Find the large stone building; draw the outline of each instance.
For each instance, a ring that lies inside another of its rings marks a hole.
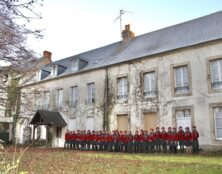
[[[31,59],[22,65],[16,66],[15,65],[0,67],[0,139],[2,139],[2,132],[8,132],[9,136],[6,141],[11,141],[12,139],[13,124],[15,120],[16,108],[19,107],[20,109],[20,104],[17,104],[17,95],[19,95],[20,91],[18,90],[20,86],[29,82],[29,83],[33,81],[34,83],[37,79],[38,81],[37,75],[41,67],[46,65],[47,64],[51,63],[51,57],[49,52],[45,51],[43,55],[43,57],[36,59]],[[20,116],[20,120],[21,122],[21,118]]]
[[[58,126],[51,126],[54,146],[62,146],[64,142],[64,135],[67,129],[74,130],[81,129],[99,130],[104,129],[111,130],[115,129],[136,131],[134,130],[154,128],[158,126],[172,127],[196,125],[200,135],[200,145],[222,145],[222,12],[218,12],[210,15],[138,36],[134,37],[134,33],[130,29],[128,24],[122,34],[123,40],[109,45],[63,59],[51,63],[43,67],[39,73],[37,81],[28,83],[23,88],[24,91],[28,91],[32,88],[42,89],[36,94],[30,97],[34,97],[31,109],[24,109],[21,114],[28,120],[27,123],[32,119],[37,109],[45,111],[58,111],[68,125],[62,127]],[[22,121],[18,126],[18,131],[23,123]],[[18,136],[22,137],[22,130]]]

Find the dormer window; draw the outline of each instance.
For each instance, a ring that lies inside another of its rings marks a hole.
[[[81,70],[87,65],[87,61],[77,58],[75,58],[70,61],[72,61],[71,66],[71,71],[73,72],[77,72]]]
[[[45,70],[41,69],[39,73],[39,80],[43,80],[44,79],[50,75],[50,71]]]
[[[75,60],[73,60],[72,63],[72,71],[75,72],[79,71],[79,60],[77,59]]]
[[[57,66],[55,65],[54,64],[51,68],[51,74],[52,76],[56,76],[57,74]]]

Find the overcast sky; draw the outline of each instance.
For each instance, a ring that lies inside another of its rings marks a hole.
[[[179,23],[222,10],[222,0],[45,0],[43,3],[43,7],[39,10],[42,14],[43,19],[31,23],[32,27],[40,28],[44,29],[44,38],[41,40],[35,40],[31,37],[28,42],[31,48],[39,54],[39,57],[45,49],[52,52],[52,57],[53,61],[77,54],[86,51],[116,42],[120,40],[120,25],[119,21],[113,22],[118,16],[121,8],[127,11],[131,11],[133,13],[126,13],[122,16],[123,20],[122,25],[131,24],[131,28],[137,36],[155,30]]]

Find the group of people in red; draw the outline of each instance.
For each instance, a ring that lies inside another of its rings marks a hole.
[[[186,153],[198,153],[199,149],[199,144],[198,142],[199,134],[195,126],[192,127],[192,131],[190,131],[189,127],[186,127],[184,131],[180,125],[178,132],[175,128],[168,127],[167,132],[163,126],[161,129],[157,126],[155,130],[151,129],[150,128],[149,132],[145,130],[136,131],[133,135],[131,131],[123,131],[113,130],[112,132],[102,131],[95,131],[85,130],[81,131],[79,130],[75,131],[71,131],[67,130],[65,137],[65,141],[64,148],[69,149],[85,150],[102,151],[128,152],[129,153],[136,152],[134,153],[142,152],[140,153],[157,152],[161,152],[177,153],[178,146],[182,153],[184,153],[186,148]]]

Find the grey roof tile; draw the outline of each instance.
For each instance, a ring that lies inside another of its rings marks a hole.
[[[220,11],[215,13],[183,23],[175,25],[155,31],[135,37],[125,44],[123,41],[118,42],[99,48],[92,50],[76,55],[63,59],[56,61],[46,66],[45,68],[49,68],[53,64],[58,64],[64,66],[68,68],[62,75],[70,73],[71,65],[71,61],[76,58],[82,59],[88,62],[87,66],[84,67],[81,71],[108,66],[130,60],[165,52],[206,42],[216,40],[222,38],[222,11]]]

